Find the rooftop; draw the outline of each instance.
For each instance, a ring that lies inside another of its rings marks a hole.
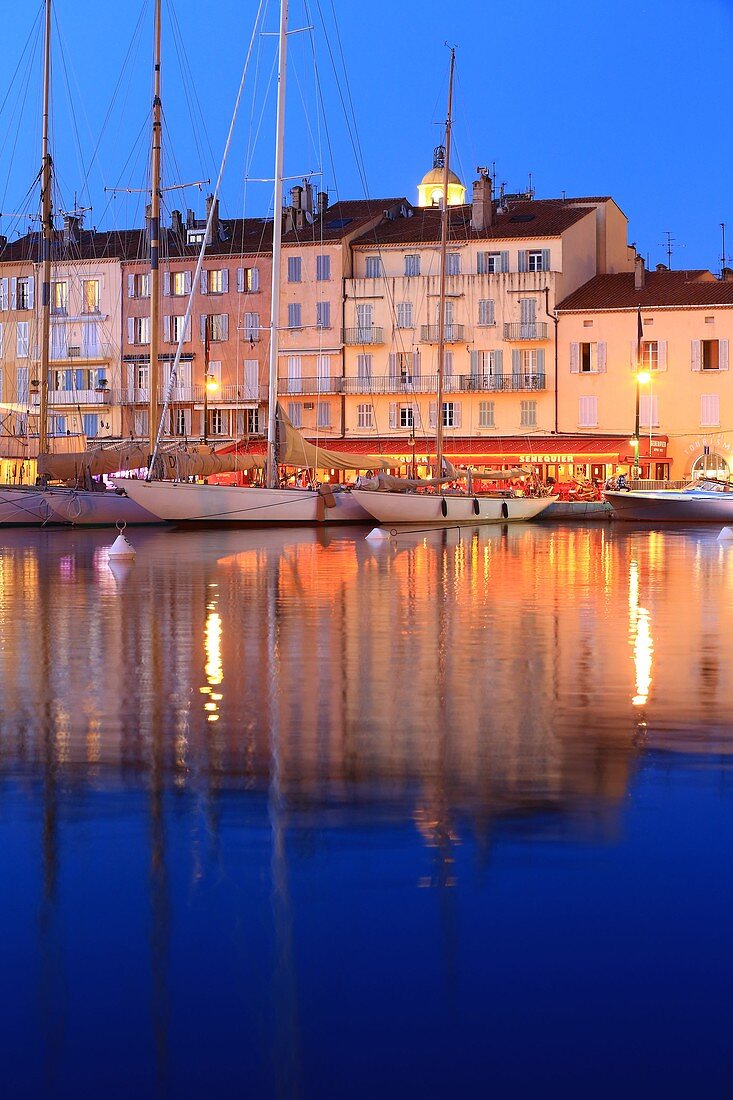
[[[733,281],[718,280],[709,270],[645,271],[644,287],[639,290],[635,289],[635,276],[633,272],[597,275],[564,299],[557,307],[560,312],[579,311],[665,307],[733,305]]]

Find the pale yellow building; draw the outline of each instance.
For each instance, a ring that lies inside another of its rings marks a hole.
[[[729,350],[733,332],[733,283],[729,273],[720,280],[707,270],[669,271],[661,265],[653,272],[646,272],[639,256],[634,273],[599,274],[559,304],[559,366],[558,381],[559,431],[566,433],[616,434],[625,437],[619,463],[631,467],[634,456],[633,440],[638,426],[639,462],[643,478],[679,480],[703,472],[719,472],[726,476],[733,470],[733,377],[729,369]],[[637,366],[644,381],[637,383]]]

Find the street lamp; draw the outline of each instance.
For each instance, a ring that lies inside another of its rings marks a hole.
[[[634,452],[634,460],[632,472],[632,477],[638,477],[640,473],[639,458],[640,432],[640,386],[649,384],[651,380],[651,375],[646,371],[637,371],[635,378],[636,382],[635,397],[635,419],[634,434],[630,442]]]

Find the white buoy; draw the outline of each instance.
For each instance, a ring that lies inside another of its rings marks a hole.
[[[367,541],[376,541],[388,539],[390,538],[390,533],[379,527],[376,527],[365,537]]]
[[[733,527],[727,526],[720,531],[718,537],[718,541],[726,541],[733,540]]]
[[[110,562],[131,561],[135,558],[136,552],[123,533],[126,525],[117,523],[117,528],[119,533],[115,541],[108,551],[108,558]]]

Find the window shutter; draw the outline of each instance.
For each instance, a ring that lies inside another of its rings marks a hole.
[[[14,310],[17,308],[17,278],[12,276],[10,281],[11,293],[11,309]]]
[[[228,293],[229,287],[229,273],[228,269],[223,269],[222,274],[222,285],[223,293]]]
[[[667,341],[658,341],[657,348],[658,346],[658,357],[657,370],[667,370]]]
[[[258,267],[253,267],[251,270],[251,291],[259,291],[260,288],[259,271]]]
[[[512,349],[512,374],[516,377],[520,375],[521,366],[520,351],[517,349]]]
[[[518,271],[522,273],[527,271],[527,250],[519,250],[518,255]]]
[[[134,344],[134,319],[130,317],[127,320],[127,340],[128,344]]]
[[[542,271],[550,271],[550,249],[542,249]]]
[[[461,405],[458,401],[453,403],[454,415],[454,428],[461,428]]]
[[[500,254],[500,265],[502,273],[509,273],[509,251],[502,251]]]
[[[453,355],[452,351],[446,351],[444,354],[444,379],[451,379],[453,374]],[[419,368],[417,373],[419,376]]]
[[[479,370],[479,355],[478,351],[472,350],[470,353],[470,372],[471,378],[475,379],[478,378]]]
[[[493,352],[494,373],[501,376],[503,367],[503,353],[502,349],[498,349]]]
[[[184,293],[189,295],[191,291],[192,279],[192,275],[191,271],[184,271]]]
[[[701,341],[697,340],[693,340],[691,343],[691,370],[696,371],[701,371]]]
[[[391,381],[395,381],[397,377],[397,372],[398,368],[397,363],[397,353],[389,353],[388,366],[389,377]]]
[[[244,291],[244,267],[238,267],[236,273],[237,292],[241,293]]]
[[[34,306],[34,285],[35,281],[32,275],[28,280],[28,308],[33,310]]]
[[[389,426],[392,430],[397,427],[397,403],[390,403],[389,408]]]
[[[729,342],[726,338],[719,340],[719,370],[729,370]]]
[[[570,347],[570,373],[579,373],[579,342],[571,342]]]
[[[229,334],[228,318],[228,314],[222,314],[221,317],[221,340],[228,340]]]
[[[163,274],[163,292],[164,296],[170,296],[170,272],[166,270]]]
[[[598,342],[597,347],[597,369],[598,373],[605,373],[607,368],[607,346],[606,342]]]
[[[429,408],[429,428],[437,428],[437,402],[431,402]]]
[[[200,273],[200,294],[208,294],[208,274],[206,270],[202,270]]]
[[[0,281],[0,310],[6,311],[8,308],[8,277],[3,277]]]
[[[191,318],[189,314],[186,323],[184,337],[184,342],[190,342],[191,338]]]
[[[545,371],[545,349],[541,348],[537,350],[536,357],[537,368],[536,372],[539,377],[544,377]]]
[[[168,315],[164,315],[163,320],[163,336],[164,342],[169,343],[171,338],[171,317]]]
[[[134,274],[128,274],[127,278],[128,294],[128,298],[134,298],[135,279]]]
[[[412,370],[413,378],[420,378],[420,350],[415,350],[412,355]]]
[[[203,343],[206,337],[207,314],[201,314],[200,319],[200,338]]]

